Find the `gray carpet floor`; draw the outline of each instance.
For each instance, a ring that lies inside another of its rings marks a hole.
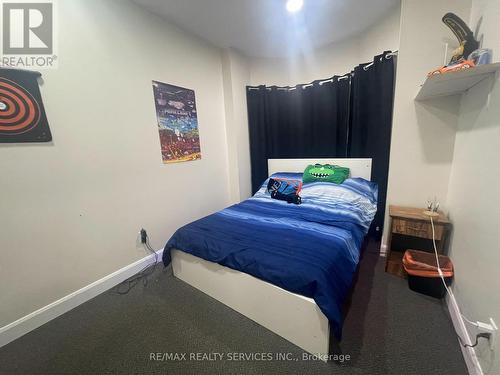
[[[31,374],[293,374],[442,374],[459,375],[467,372],[450,320],[442,302],[410,291],[405,280],[386,274],[383,267],[383,259],[368,250],[364,255],[344,326],[341,349],[351,359],[340,364],[301,359],[304,351],[199,291],[173,277],[169,268],[158,267],[147,286],[139,284],[127,295],[117,295],[108,291],[0,349],[0,375]],[[234,353],[288,353],[289,360],[203,360],[153,361],[150,353],[218,353],[234,359]]]

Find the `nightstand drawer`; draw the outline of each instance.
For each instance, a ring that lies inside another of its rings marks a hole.
[[[423,222],[398,219],[394,218],[392,225],[392,232],[395,233],[412,236],[423,238],[432,239],[432,228],[430,223]],[[436,240],[441,240],[443,235],[443,225],[435,225],[435,236]]]

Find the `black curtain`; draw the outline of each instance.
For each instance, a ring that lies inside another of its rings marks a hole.
[[[252,184],[252,191],[256,192],[268,175],[267,158],[339,158],[343,157],[362,158],[372,158],[372,180],[378,183],[379,191],[378,210],[370,231],[373,236],[380,237],[382,232],[387,191],[394,88],[395,56],[387,51],[375,57],[373,63],[359,65],[348,75],[327,80],[319,80],[309,84],[290,87],[263,86],[247,87],[247,98],[250,144]]]
[[[347,153],[347,134],[349,125],[348,120],[350,83],[348,79],[340,79],[336,76],[328,81],[316,81],[308,85],[292,87],[261,86],[255,87],[247,87],[247,98],[252,176],[252,191],[256,192],[268,175],[267,158],[298,158],[345,157]]]
[[[392,121],[395,69],[395,57],[388,51],[374,57],[373,65],[363,64],[356,67],[352,73],[351,81],[350,118],[348,156],[352,158],[372,158],[372,180],[378,184],[379,192],[377,213],[370,229],[371,234],[376,238],[380,238],[382,234],[386,203]]]

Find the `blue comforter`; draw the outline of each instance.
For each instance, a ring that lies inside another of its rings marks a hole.
[[[343,317],[341,307],[350,289],[359,260],[361,244],[376,212],[377,188],[375,184],[359,178],[352,178],[339,185],[328,183],[311,183],[304,185],[301,192],[302,204],[296,205],[272,199],[266,191],[267,180],[253,197],[216,213],[191,223],[177,230],[165,246],[163,261],[166,266],[171,262],[170,249],[175,248],[193,255],[254,276],[294,293],[313,298],[328,319],[336,337],[340,340]],[[282,173],[271,176],[277,178],[300,179],[302,174]]]

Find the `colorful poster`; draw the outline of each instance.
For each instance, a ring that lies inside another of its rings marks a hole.
[[[199,138],[196,106],[195,99],[195,92],[192,90],[156,81],[153,81],[153,88],[160,140],[163,164],[201,159],[201,152]]]

